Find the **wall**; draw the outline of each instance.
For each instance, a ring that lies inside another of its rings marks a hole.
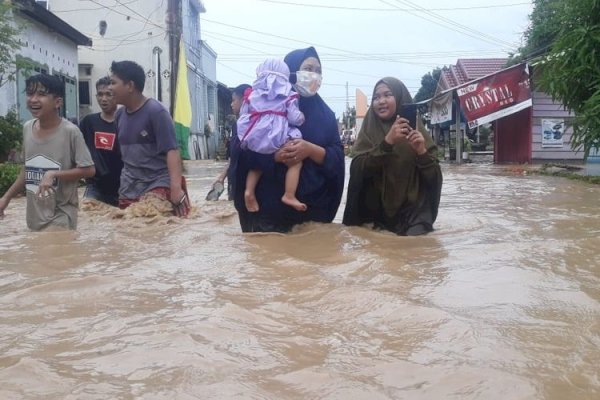
[[[525,109],[494,121],[494,163],[527,163],[531,162],[531,131],[532,109],[533,108],[529,107]]]
[[[158,97],[156,74],[170,73],[168,41],[166,35],[165,16],[168,2],[160,0],[131,0],[118,5],[113,2],[91,2],[76,0],[52,0],[49,7],[52,12],[81,32],[92,39],[93,47],[79,47],[79,64],[90,66],[90,74],[83,74],[79,79],[90,81],[91,108],[82,107],[82,114],[100,111],[95,99],[95,82],[110,72],[111,61],[132,60],[141,65],[147,73],[144,95],[154,98]],[[168,109],[170,102],[170,81],[168,76],[162,76],[162,102]],[[161,71],[156,70],[156,56],[152,53],[155,46],[161,49]],[[100,20],[106,21],[107,27],[104,36],[99,33]]]
[[[192,135],[189,145],[189,154],[192,159],[207,158],[214,158],[218,138],[214,135],[208,137],[204,136],[204,126],[215,122],[208,119],[210,115],[217,119],[216,100],[217,85],[216,78],[216,54],[211,50],[206,52],[205,45],[201,39],[201,25],[200,13],[205,12],[202,3],[192,0],[183,0],[182,7],[183,38],[186,48],[186,53],[188,68],[188,81],[193,115],[190,129]]]
[[[78,118],[78,111],[76,105],[77,94],[73,85],[77,78],[77,46],[71,41],[61,35],[49,30],[46,26],[15,13],[15,23],[24,24],[25,28],[20,36],[23,46],[17,54],[43,67],[46,72],[59,75],[68,82],[65,103],[70,105],[66,110],[65,117],[70,118]],[[26,107],[24,89],[25,76],[21,73],[16,81],[7,83],[0,88],[0,114],[3,115],[14,106],[18,109],[20,119],[24,121],[32,118]]]
[[[576,161],[583,161],[583,152],[575,152],[571,150],[570,144],[570,140],[572,133],[572,128],[568,126],[573,116],[573,114],[568,111],[559,103],[553,101],[549,95],[535,90],[532,94],[533,98],[532,140],[532,160],[541,162],[545,160]],[[543,147],[542,141],[542,119],[550,120],[557,119],[566,121],[566,128],[563,135],[563,143],[561,147]]]

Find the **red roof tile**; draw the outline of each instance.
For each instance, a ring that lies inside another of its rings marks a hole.
[[[488,58],[486,59],[458,59],[456,65],[452,65],[443,69],[438,86],[438,91],[442,91],[451,88],[496,72],[504,68],[508,59],[504,58]]]

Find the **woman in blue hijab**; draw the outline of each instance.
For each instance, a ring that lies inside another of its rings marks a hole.
[[[299,127],[303,138],[290,141],[274,155],[264,155],[247,151],[241,151],[235,172],[238,184],[235,188],[234,203],[239,215],[240,223],[243,232],[289,232],[294,225],[310,221],[329,223],[334,219],[341,200],[344,182],[344,154],[338,131],[337,121],[333,112],[317,93],[321,83],[321,63],[314,47],[292,51],[284,59],[291,72],[290,81],[300,96],[299,107],[305,116],[305,123]],[[280,201],[283,195],[287,166],[297,162],[303,162],[297,194],[298,199],[307,205],[307,211],[298,211]],[[256,196],[260,209],[256,212],[248,212],[245,206],[244,197],[246,175],[250,169],[259,169],[264,172],[256,189]]]

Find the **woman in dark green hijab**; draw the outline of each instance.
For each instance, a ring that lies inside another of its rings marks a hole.
[[[359,225],[372,223],[375,228],[388,230],[399,235],[419,235],[432,231],[437,216],[442,184],[442,176],[437,157],[437,149],[418,118],[416,125],[411,127],[408,120],[399,115],[402,105],[412,103],[412,99],[404,84],[396,78],[386,77],[377,82],[373,94],[372,102],[359,133],[353,149],[354,157],[351,164],[347,200],[343,221],[344,225]]]

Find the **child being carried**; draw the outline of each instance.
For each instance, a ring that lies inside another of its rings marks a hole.
[[[268,59],[257,67],[257,77],[252,86],[252,91],[245,95],[237,125],[238,135],[242,148],[263,154],[272,154],[276,152],[289,140],[303,138],[297,126],[304,124],[304,115],[298,108],[298,95],[292,91],[292,86],[289,81],[290,70],[282,60]],[[292,164],[288,164],[285,181],[285,191],[281,201],[299,211],[306,211],[307,206],[296,198],[296,192],[299,181],[302,164],[302,160]],[[247,175],[244,197],[246,207],[249,212],[257,212],[260,208],[255,195],[255,190],[263,172],[253,168]]]

